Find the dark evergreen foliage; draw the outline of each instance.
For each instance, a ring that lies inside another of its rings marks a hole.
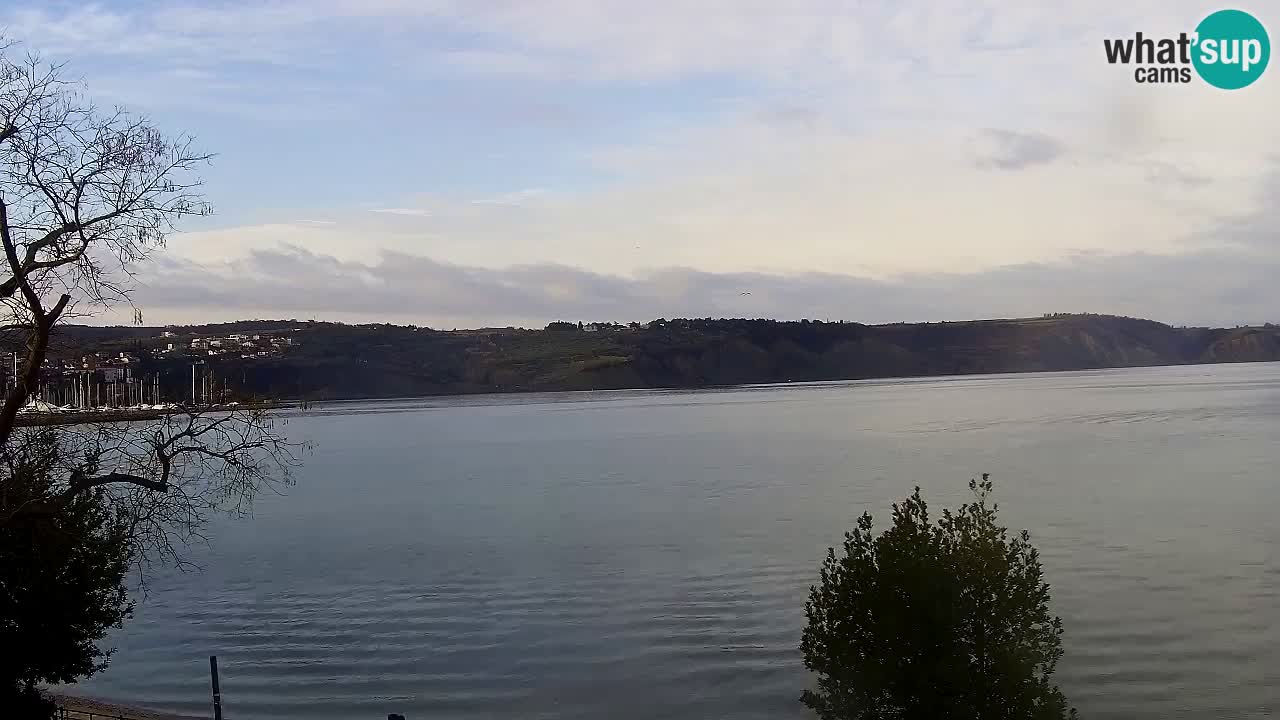
[[[0,468],[0,578],[0,706],[15,711],[14,717],[39,717],[51,710],[36,691],[38,683],[66,684],[104,669],[110,652],[99,645],[110,628],[119,627],[133,609],[125,586],[131,559],[128,515],[106,503],[103,489],[77,494],[56,513],[18,513],[21,508],[51,500],[59,490],[61,452],[55,432],[47,429],[33,432],[26,442],[13,445]]]
[[[1049,586],[1044,581],[1040,561],[1026,531],[1011,537],[997,521],[997,505],[988,502],[993,485],[987,475],[969,485],[976,499],[932,522],[918,487],[908,499],[894,505],[892,526],[875,536],[871,515],[864,514],[846,535],[841,555],[829,549],[818,584],[811,588],[801,646],[805,665],[818,676],[816,688],[805,692],[800,699],[825,720],[1044,720],[1074,717],[1063,695],[1050,679],[1061,656],[1062,624],[1049,610]]]

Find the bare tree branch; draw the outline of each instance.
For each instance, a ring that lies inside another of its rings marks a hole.
[[[38,385],[56,323],[69,317],[93,312],[127,299],[136,267],[163,246],[179,219],[211,212],[193,172],[212,157],[196,149],[191,137],[166,137],[146,119],[117,108],[104,112],[82,98],[79,86],[61,79],[61,68],[31,56],[12,60],[11,48],[0,41],[0,244],[5,254],[0,273],[0,327],[11,348],[22,348],[19,370],[0,408],[0,524],[23,518],[56,515],[84,497],[107,503],[128,518],[132,558],[184,565],[182,547],[202,538],[207,522],[215,513],[248,513],[255,495],[288,487],[301,447],[284,440],[265,411],[193,409],[146,422],[88,424],[53,428],[18,428],[16,416]],[[34,463],[57,478],[50,493],[12,505],[6,503],[6,484]]]

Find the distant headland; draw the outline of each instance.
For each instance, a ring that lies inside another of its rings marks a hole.
[[[554,322],[541,329],[503,328],[440,330],[427,327],[286,320],[255,320],[212,325],[174,326],[61,326],[50,350],[49,378],[88,373],[94,382],[110,382],[114,393],[137,393],[143,402],[361,399],[471,393],[641,388],[689,388],[742,384],[1039,371],[1280,360],[1280,326],[1226,328],[1175,327],[1150,320],[1095,314],[1053,314],[1035,318],[876,325],[842,322],[747,319],[664,319],[630,324]]]

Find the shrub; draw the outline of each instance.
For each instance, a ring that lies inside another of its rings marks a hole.
[[[864,514],[845,536],[842,556],[830,549],[806,605],[807,624],[800,644],[806,667],[818,675],[816,689],[806,691],[800,700],[825,720],[943,720],[1056,719],[1076,716],[1050,678],[1061,655],[1062,624],[1049,610],[1050,593],[1038,557],[1026,531],[1012,537],[997,522],[997,505],[987,502],[993,487],[987,474],[969,484],[976,499],[932,523],[919,490],[893,508],[891,528],[876,536],[870,514]]]

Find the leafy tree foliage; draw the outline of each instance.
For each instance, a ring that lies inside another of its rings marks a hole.
[[[109,654],[96,646],[111,627],[118,627],[133,609],[124,585],[131,561],[129,537],[132,522],[126,512],[107,503],[106,489],[98,488],[74,496],[55,513],[15,513],[0,524],[0,649],[0,704],[19,717],[48,717],[50,709],[37,691],[38,683],[68,683],[104,668]],[[61,478],[57,468],[63,453],[57,433],[47,428],[32,432],[26,442],[5,453],[0,490],[0,507],[9,510],[43,504],[57,493]]]
[[[997,522],[997,505],[988,501],[993,486],[987,474],[969,483],[975,499],[933,522],[918,487],[905,501],[894,505],[892,526],[875,536],[871,516],[865,513],[845,538],[841,555],[830,549],[806,605],[807,624],[801,642],[805,665],[818,676],[816,689],[805,692],[800,700],[825,720],[1036,720],[1076,716],[1050,679],[1061,656],[1062,623],[1049,609],[1050,594],[1038,556],[1026,530],[1013,536]]]

